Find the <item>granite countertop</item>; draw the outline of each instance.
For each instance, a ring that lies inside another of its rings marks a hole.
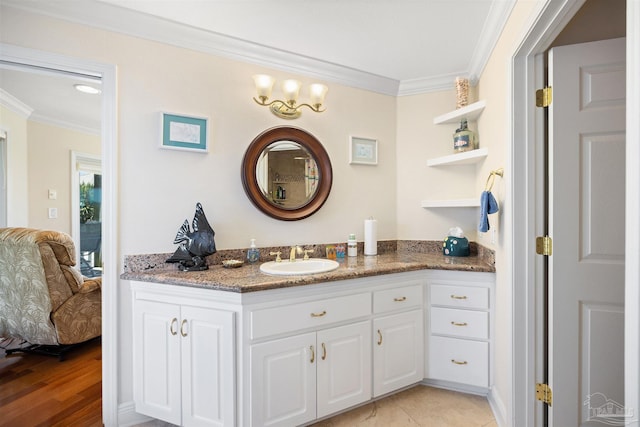
[[[486,272],[495,272],[495,266],[484,258],[477,255],[466,257],[450,257],[434,251],[426,253],[407,250],[398,250],[394,252],[384,253],[374,256],[360,256],[353,258],[348,257],[338,260],[341,266],[330,272],[308,275],[277,276],[264,274],[259,269],[261,262],[253,264],[244,263],[240,268],[226,268],[219,264],[210,265],[208,270],[196,272],[185,272],[174,269],[150,269],[139,271],[128,271],[121,275],[122,279],[195,287],[241,293],[251,292],[357,278],[387,274],[429,269]]]

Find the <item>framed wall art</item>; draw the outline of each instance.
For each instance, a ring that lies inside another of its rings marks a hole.
[[[349,164],[377,165],[378,161],[378,155],[377,151],[378,141],[375,139],[352,136],[350,138],[350,149]]]
[[[166,149],[185,150],[205,153],[208,152],[208,119],[206,118],[180,115],[162,112],[162,136],[161,147]]]

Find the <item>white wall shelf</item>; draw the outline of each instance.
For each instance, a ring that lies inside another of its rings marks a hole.
[[[482,148],[465,152],[426,160],[428,166],[460,165],[477,163],[488,156],[488,148]],[[476,120],[482,113],[486,105],[486,101],[482,100],[434,118],[434,124],[451,124],[458,123],[464,118],[470,121]],[[421,201],[421,207],[426,208],[476,208],[480,206],[480,198],[440,200],[428,199]]]
[[[488,148],[481,148],[469,151],[445,156],[431,159],[427,159],[427,166],[458,165],[469,164],[476,163],[484,159],[488,154]]]
[[[466,118],[469,122],[477,119],[480,115],[486,106],[486,101],[482,100],[474,103],[434,118],[434,124],[459,123],[462,118]]]
[[[424,208],[458,208],[463,207],[476,208],[480,206],[480,197],[476,198],[460,199],[436,200],[423,200],[420,205]]]

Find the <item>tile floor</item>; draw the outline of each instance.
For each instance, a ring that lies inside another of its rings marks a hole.
[[[461,393],[429,387],[419,385],[399,393],[365,405],[314,424],[313,427],[458,427],[497,427],[493,414],[485,397]],[[159,421],[150,421],[137,427],[168,427],[172,425]]]

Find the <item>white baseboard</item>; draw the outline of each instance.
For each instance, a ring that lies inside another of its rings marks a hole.
[[[506,408],[503,402],[494,387],[489,392],[487,396],[488,402],[496,420],[496,424],[500,427],[507,427],[507,415]]]
[[[149,417],[135,412],[135,406],[133,401],[122,403],[118,405],[118,426],[124,427],[128,427],[133,426],[147,422],[153,419]]]

